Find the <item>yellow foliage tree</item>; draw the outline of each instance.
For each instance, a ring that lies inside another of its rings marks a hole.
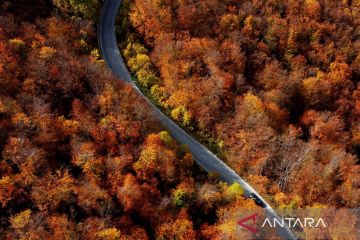
[[[10,218],[10,222],[12,227],[17,230],[20,230],[24,228],[29,224],[31,217],[31,213],[33,212],[29,209],[26,210],[21,212]]]
[[[121,233],[118,229],[114,228],[110,228],[102,230],[97,234],[101,240],[120,240],[121,238]]]

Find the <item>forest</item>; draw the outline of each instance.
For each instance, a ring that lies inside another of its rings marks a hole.
[[[156,120],[150,108],[133,89],[112,76],[102,59],[97,45],[96,24],[103,0],[35,0],[0,1],[0,239],[16,239],[163,240],[230,240],[251,238],[251,232],[237,231],[238,209],[258,209],[253,200],[245,199],[240,184],[226,185],[214,174],[208,174],[197,165],[187,147],[176,142]],[[263,0],[238,1],[228,0],[124,0],[119,15],[117,32],[121,51],[137,83],[149,97],[181,126],[200,140],[253,186],[274,207],[281,209],[342,207],[355,209],[360,203],[360,2],[356,0]],[[316,234],[317,238],[341,238],[344,230]],[[348,239],[356,239],[356,235],[347,228]],[[303,233],[310,239],[314,232]],[[348,214],[339,219],[351,219]]]
[[[196,165],[186,147],[175,142],[169,134],[156,123],[149,108],[133,90],[111,75],[101,59],[96,44],[95,20],[70,11],[56,12],[53,6],[44,1],[39,1],[38,8],[29,13],[23,9],[31,8],[30,1],[4,2],[0,6],[0,90],[0,239],[91,239],[95,240],[190,239],[219,239],[221,235],[229,239],[236,239],[236,213],[234,209],[241,207],[256,208],[255,202],[244,198],[242,189],[237,183],[230,186],[223,183],[215,176],[209,176]]]
[[[293,203],[299,207],[316,204],[350,208],[359,207],[360,199],[360,1],[306,0],[288,0],[243,1],[223,0],[197,1],[193,0],[179,1],[134,0],[125,2],[119,16],[119,39],[124,39],[120,45],[128,66],[145,92],[177,122],[209,145],[212,150],[271,201],[285,194],[288,200],[279,204]]]

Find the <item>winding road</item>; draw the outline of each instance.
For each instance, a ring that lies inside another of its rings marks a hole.
[[[236,182],[240,184],[244,190],[245,197],[254,199],[257,204],[262,206],[265,210],[269,218],[275,218],[280,219],[276,213],[264,199],[243,179],[233,170],[229,167],[221,160],[176,124],[153,104],[140,90],[131,79],[131,76],[123,60],[118,47],[115,29],[115,22],[119,6],[122,2],[122,0],[105,0],[101,12],[98,25],[98,37],[99,47],[103,58],[107,65],[118,78],[132,85],[135,90],[149,103],[158,119],[162,124],[179,143],[186,144],[193,155],[196,162],[208,172],[217,173],[228,185]],[[292,232],[286,227],[278,229],[279,235],[285,239],[296,239]]]

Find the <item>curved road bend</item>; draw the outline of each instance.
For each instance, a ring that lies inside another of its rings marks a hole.
[[[269,218],[275,218],[279,219],[279,217],[276,213],[264,199],[243,179],[233,170],[201,144],[194,139],[162,112],[144,95],[134,83],[121,56],[117,43],[115,28],[115,22],[118,10],[122,0],[105,0],[101,12],[98,25],[98,40],[101,53],[107,65],[118,78],[132,85],[137,92],[146,100],[153,109],[158,119],[177,141],[188,146],[188,148],[193,155],[197,163],[208,172],[217,173],[225,181],[229,184],[236,182],[240,184],[244,190],[245,197],[255,196],[260,200]],[[297,239],[287,227],[277,229],[279,234],[285,239]]]

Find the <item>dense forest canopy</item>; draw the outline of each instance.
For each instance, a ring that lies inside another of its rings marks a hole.
[[[105,240],[132,239],[218,239],[220,235],[230,239],[236,239],[236,208],[257,208],[253,201],[244,199],[242,188],[237,184],[229,186],[223,183],[215,176],[209,176],[196,165],[187,149],[174,141],[170,135],[155,122],[147,105],[131,88],[112,76],[106,68],[96,48],[96,37],[93,22],[74,12],[59,9],[61,16],[44,2],[39,0],[39,12],[26,12],[25,8],[32,8],[28,0],[17,3],[5,2],[0,5],[0,132],[0,239],[84,239]],[[55,5],[66,2],[55,1]],[[20,3],[25,5],[18,9]]]
[[[97,48],[96,23],[103,0],[36,0],[0,1],[0,239],[79,239],[110,240],[175,239],[180,240],[201,239],[246,239],[252,237],[251,232],[237,231],[238,209],[258,209],[253,200],[245,199],[240,184],[226,185],[214,174],[207,174],[196,165],[186,146],[178,144],[155,120],[148,106],[131,88],[112,76],[107,69]],[[251,184],[272,206],[286,210],[304,207],[326,208],[330,206],[351,208],[359,207],[360,199],[360,0],[270,0],[260,1],[204,0],[125,0],[121,9],[117,28],[121,41],[120,46],[128,66],[142,90],[180,125],[198,137]],[[320,238],[342,238],[344,228],[337,231],[315,234]],[[349,239],[358,237],[348,227],[346,233]],[[306,231],[304,237],[311,237],[314,232]],[[354,219],[349,214],[339,219]]]
[[[360,1],[300,0],[233,1],[229,0],[192,1],[173,1],[135,0],[125,2],[119,23],[122,28],[121,37],[126,39],[121,46],[130,69],[137,77],[138,81],[154,100],[170,113],[178,123],[195,132],[212,144],[216,152],[238,173],[246,178],[265,194],[273,195],[272,188],[278,188],[290,198],[298,199],[298,206],[318,203],[336,206],[358,207],[360,202],[360,179],[359,175],[360,139]]]

